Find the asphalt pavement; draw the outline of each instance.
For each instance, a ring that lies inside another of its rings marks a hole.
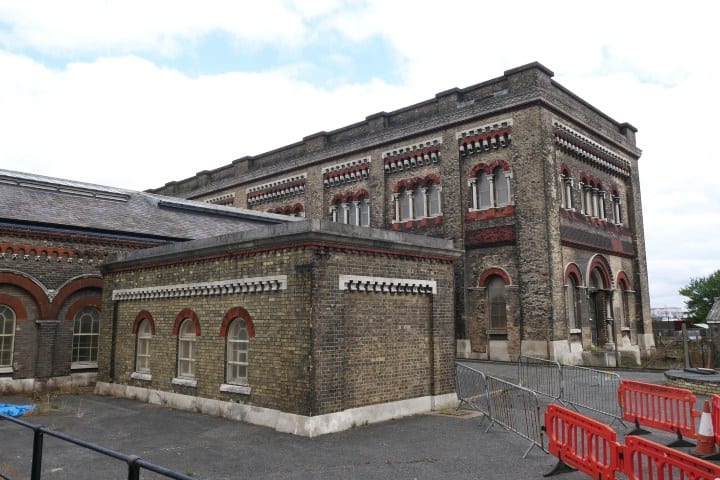
[[[538,448],[532,448],[526,458],[521,458],[530,445],[528,441],[495,425],[485,434],[489,421],[469,410],[449,410],[352,428],[344,432],[309,438],[276,432],[272,429],[131,400],[84,394],[38,399],[39,412],[21,418],[128,455],[136,455],[146,460],[195,478],[206,479],[470,479],[540,479],[557,464],[557,459]],[[42,479],[98,479],[127,478],[127,466],[122,462],[50,437],[46,435],[42,463]],[[33,443],[32,431],[6,421],[0,421],[0,473],[12,479],[29,478]],[[473,361],[473,366],[490,375],[512,380],[516,377],[516,365]],[[620,376],[655,383],[663,383],[663,372],[623,371]],[[28,403],[28,398],[0,396],[0,403]],[[580,472],[558,475],[558,480],[588,478]],[[145,472],[141,478],[162,478]],[[660,441],[670,437],[659,435]]]

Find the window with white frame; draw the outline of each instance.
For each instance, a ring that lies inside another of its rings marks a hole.
[[[561,184],[561,204],[562,208],[567,209],[574,209],[573,198],[574,193],[573,186],[573,180],[569,173],[565,172],[560,176]]]
[[[7,305],[0,304],[0,372],[4,371],[8,371],[12,369],[12,363],[14,342],[15,324],[16,316],[14,311]]]
[[[581,181],[581,213],[588,216],[605,220],[607,219],[607,214],[605,204],[606,193],[600,185],[596,186],[592,184],[582,183]]]
[[[243,318],[238,317],[232,320],[227,333],[226,358],[226,383],[233,385],[247,385],[248,381],[248,357],[249,337],[246,323]]]
[[[394,222],[403,222],[442,215],[441,198],[441,186],[433,181],[416,182],[412,187],[403,187],[393,194],[393,200],[395,213]]]
[[[370,227],[370,203],[367,198],[361,197],[349,196],[347,199],[337,200],[330,206],[330,217],[333,222],[366,227]]]
[[[512,171],[499,166],[489,173],[482,169],[469,182],[471,189],[472,209],[477,210],[482,210],[500,207],[511,204],[512,200],[510,179],[512,178]]]
[[[75,315],[72,354],[72,365],[74,368],[93,367],[97,366],[99,338],[99,330],[100,312],[96,307],[88,306],[83,308]]]
[[[143,319],[140,323],[138,327],[136,341],[136,364],[135,371],[139,373],[150,373],[150,344],[152,337],[152,331],[150,319]]]
[[[195,352],[197,336],[196,335],[195,325],[192,319],[187,318],[182,321],[178,332],[177,367],[177,377],[185,379],[195,379]]]
[[[613,213],[613,220],[616,225],[622,225],[623,222],[622,218],[621,205],[621,200],[619,195],[617,191],[614,191],[612,195]]]

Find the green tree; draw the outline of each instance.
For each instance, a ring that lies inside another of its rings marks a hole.
[[[713,304],[716,297],[720,297],[720,269],[706,277],[691,279],[690,283],[679,291],[679,294],[688,298],[686,304],[689,320],[694,323],[698,323],[705,322],[708,314]]]

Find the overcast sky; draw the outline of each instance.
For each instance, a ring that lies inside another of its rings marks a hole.
[[[720,32],[711,2],[633,2],[453,1],[431,2],[378,0],[156,1],[116,0],[0,1],[0,168],[142,190],[219,167],[245,155],[255,155],[299,140],[317,131],[337,129],[380,111],[389,111],[431,98],[440,91],[467,86],[500,76],[505,70],[537,60],[555,72],[555,80],[618,121],[637,126],[645,229],[652,307],[684,306],[677,291],[692,279],[720,270],[720,132],[716,132],[720,110]]]

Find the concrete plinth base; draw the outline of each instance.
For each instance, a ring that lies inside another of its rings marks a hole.
[[[561,364],[568,365],[583,365],[582,346],[579,341],[557,340],[550,342],[551,358]]]
[[[508,362],[512,361],[510,357],[508,346],[508,342],[505,340],[489,340],[488,353],[489,360],[504,361]]]
[[[289,413],[278,410],[162,391],[126,385],[97,382],[95,394],[129,398],[153,404],[202,413],[269,427],[281,432],[310,437],[347,430],[356,425],[380,422],[446,408],[456,408],[459,402],[455,393],[417,398],[355,408],[329,414],[314,416],[306,416]]]

